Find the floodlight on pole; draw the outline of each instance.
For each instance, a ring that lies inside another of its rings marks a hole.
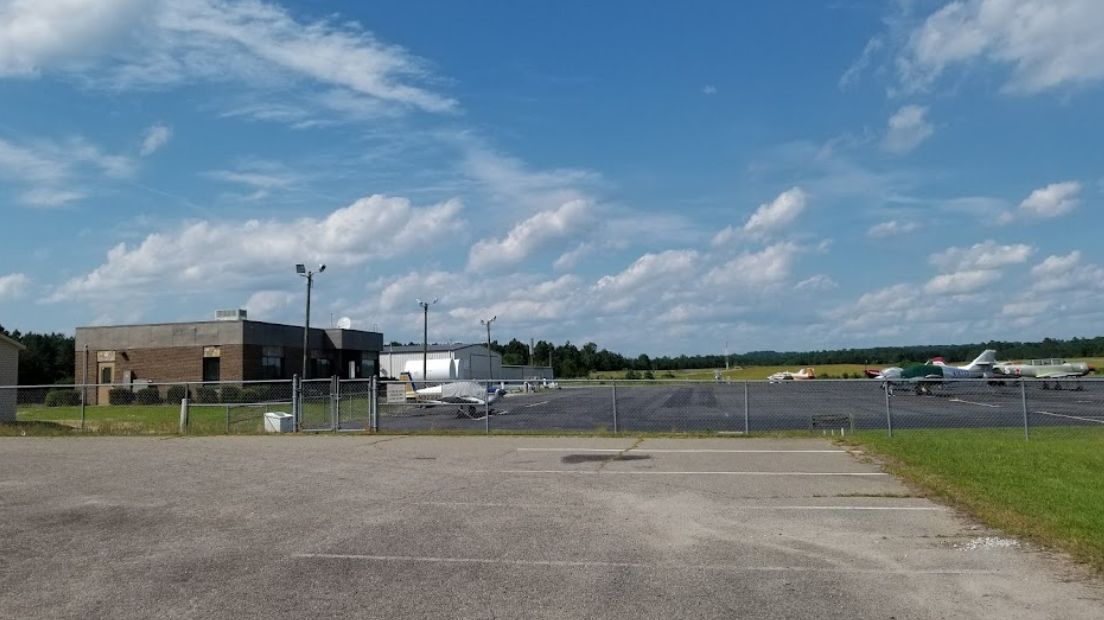
[[[305,379],[309,378],[309,340],[310,318],[311,295],[314,272],[306,268],[304,264],[296,264],[296,273],[305,278],[307,283],[305,313],[303,340],[303,360],[301,377]],[[319,265],[317,273],[322,273],[326,268],[325,264]]]
[[[430,302],[424,301],[420,299],[415,300],[423,310],[423,370],[422,381],[425,382],[428,378],[427,372],[428,348],[428,308],[438,302],[440,298],[435,298]]]

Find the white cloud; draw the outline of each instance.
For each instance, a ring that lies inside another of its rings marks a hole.
[[[751,215],[743,227],[744,231],[754,234],[761,234],[776,231],[791,223],[799,217],[807,203],[807,194],[799,187],[794,187],[779,194],[772,202],[763,204]]]
[[[279,5],[259,0],[232,3],[215,0],[65,0],[51,2],[16,0],[0,12],[0,75],[31,75],[55,67],[88,82],[116,88],[160,87],[196,81],[243,82],[275,87],[301,78],[362,98],[433,112],[455,109],[456,101],[419,85],[432,80],[426,63],[397,46],[384,44],[356,24],[331,20],[300,22]]]
[[[248,311],[249,319],[272,319],[295,302],[302,301],[303,295],[279,290],[262,290],[254,293],[250,296],[243,306]]]
[[[454,200],[424,207],[414,207],[404,198],[375,195],[357,201],[320,219],[307,217],[296,220],[200,221],[168,232],[150,234],[136,247],[121,243],[109,250],[105,262],[87,274],[73,278],[57,288],[49,299],[56,302],[81,298],[102,299],[144,296],[148,293],[171,295],[192,291],[247,290],[284,277],[282,267],[274,267],[274,261],[324,262],[337,269],[362,265],[374,258],[394,257],[418,244],[422,244],[459,230],[461,202]]]
[[[79,59],[83,53],[100,46],[113,34],[122,29],[124,23],[136,15],[143,0],[13,0],[0,8],[0,76],[29,76],[38,73],[43,66],[58,61]]]
[[[725,228],[717,232],[711,239],[711,244],[715,247],[719,247],[727,245],[738,238],[738,230],[730,226],[726,226]]]
[[[724,287],[734,287],[745,286],[759,289],[780,283],[789,277],[790,271],[799,251],[798,247],[792,243],[786,242],[771,245],[758,252],[745,252],[708,272],[705,277],[705,281],[712,285]]]
[[[556,271],[563,271],[572,269],[578,264],[580,260],[593,251],[594,247],[591,243],[583,242],[578,245],[574,248],[564,253],[554,262],[553,267]]]
[[[705,85],[701,90],[702,94],[707,95],[714,95],[718,93],[717,87],[713,85]]]
[[[161,124],[157,124],[148,128],[145,133],[140,150],[140,156],[146,157],[151,155],[166,145],[172,136],[172,128]]]
[[[216,170],[203,173],[206,177],[226,183],[243,186],[252,192],[238,198],[244,200],[258,200],[267,197],[272,191],[291,188],[301,181],[301,175],[289,169],[284,165],[278,162],[258,160],[243,162],[234,170]]]
[[[1104,268],[1094,264],[1083,263],[1081,251],[1074,251],[1066,255],[1050,255],[1040,263],[1032,268],[1031,273],[1033,280],[1032,290],[1036,292],[1045,292],[1066,291],[1076,289],[1104,289]]]
[[[1057,217],[1068,213],[1075,209],[1080,203],[1079,195],[1082,188],[1080,183],[1073,181],[1054,183],[1035,190],[1020,204],[1021,211],[1035,217],[1046,218]]]
[[[939,295],[956,294],[965,294],[974,293],[997,281],[1001,278],[1001,272],[994,270],[977,269],[943,274],[938,275],[929,280],[923,288],[926,293]]]
[[[550,241],[566,237],[577,230],[587,222],[591,213],[591,206],[583,200],[574,200],[563,205],[555,210],[541,212],[519,223],[501,240],[486,239],[473,244],[469,254],[468,268],[478,271],[511,265],[520,261]]]
[[[913,105],[904,105],[889,120],[885,136],[882,143],[883,148],[891,153],[902,154],[911,151],[933,134],[934,129],[932,124],[926,118],[928,107]]]
[[[919,223],[912,221],[891,220],[872,225],[867,232],[867,236],[871,238],[885,238],[897,236],[912,232],[920,228]]]
[[[574,201],[592,199],[584,188],[600,183],[600,177],[592,172],[574,169],[533,170],[519,159],[498,153],[467,137],[460,142],[465,154],[461,170],[490,194],[492,198],[506,206],[514,214],[520,207],[532,212],[553,209]]]
[[[838,283],[830,277],[825,274],[817,274],[799,282],[793,288],[799,291],[808,291],[819,292],[832,290],[838,288]]]
[[[1010,302],[1003,305],[1001,311],[1001,316],[1016,317],[1035,317],[1048,311],[1054,304],[1053,300],[1034,300],[1028,301]]]
[[[930,263],[945,272],[984,270],[991,270],[1026,262],[1036,250],[1032,247],[1024,244],[1000,245],[991,239],[966,248],[951,247],[939,254],[932,254],[929,258]]]
[[[88,192],[86,186],[101,178],[121,179],[133,176],[135,163],[128,157],[106,153],[95,145],[80,137],[74,137],[62,142],[42,140],[17,144],[0,139],[0,178],[29,187],[20,196],[20,201],[28,206],[41,207],[58,207],[83,198]]]
[[[30,280],[24,273],[13,273],[0,276],[0,301],[15,299],[21,297],[30,281]]]
[[[1059,87],[1087,84],[1104,78],[1104,37],[1099,36],[1104,29],[1104,4],[1098,0],[961,0],[947,4],[930,16],[911,35],[904,51],[898,59],[898,67],[903,85],[908,91],[920,90],[932,84],[946,70],[955,65],[985,62],[1009,66],[1012,74],[1004,88],[1007,92],[1031,94]]]
[[[839,80],[838,85],[842,90],[857,82],[862,73],[868,68],[874,55],[883,48],[883,40],[879,37],[873,37],[867,42],[860,56],[844,73]]]

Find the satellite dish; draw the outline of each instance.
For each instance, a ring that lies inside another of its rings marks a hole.
[[[352,320],[349,316],[343,316],[338,320],[336,324],[338,328],[343,329],[350,329],[352,325]]]

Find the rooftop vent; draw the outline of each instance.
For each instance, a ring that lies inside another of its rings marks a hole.
[[[247,320],[247,311],[244,309],[224,309],[222,310],[216,310],[215,315],[216,320],[223,321],[232,321]]]

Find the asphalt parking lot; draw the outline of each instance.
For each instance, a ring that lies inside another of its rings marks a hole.
[[[641,618],[1040,618],[1100,618],[1104,611],[1099,583],[1061,560],[1006,539],[910,492],[875,466],[822,440],[383,436],[325,436],[149,438],[133,437],[7,438],[0,445],[0,616],[7,618]]]
[[[848,430],[852,421],[855,429],[886,429],[886,394],[880,382],[872,381],[819,381],[778,383],[750,382],[746,385],[746,420],[745,415],[745,383],[722,383],[618,384],[615,415],[613,386],[568,387],[525,394],[513,394],[494,404],[489,426],[482,418],[482,407],[474,407],[474,416],[457,415],[457,406],[382,406],[380,421],[382,431],[401,431],[460,429],[522,430],[613,431],[616,417],[617,431],[638,432],[706,431],[739,433],[809,429],[811,418],[846,418]],[[889,401],[894,429],[923,428],[1023,427],[1025,399],[1030,426],[1080,425],[1097,426],[1104,424],[1104,381],[1065,382],[1062,390],[1043,389],[1043,382],[1028,382],[1023,394],[1018,383],[991,385],[984,380],[932,386],[930,394],[918,395],[911,386],[893,388]],[[350,429],[362,425],[358,419],[348,419]]]

